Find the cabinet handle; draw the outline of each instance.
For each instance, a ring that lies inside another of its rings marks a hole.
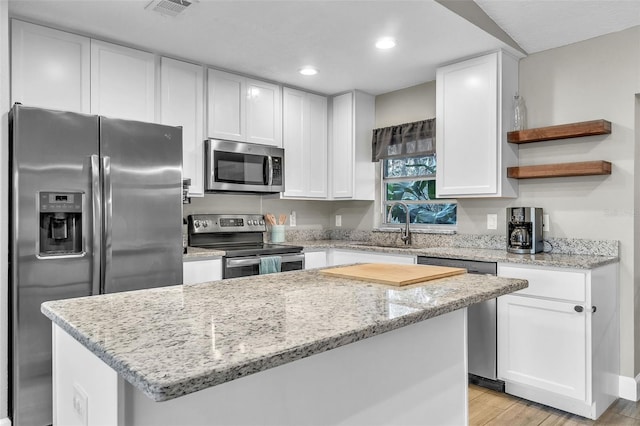
[[[584,308],[582,306],[578,305],[576,305],[575,307],[574,305],[574,310],[579,313],[582,312],[583,312]]]
[[[595,313],[597,311],[597,307],[596,306],[592,306],[592,313]]]

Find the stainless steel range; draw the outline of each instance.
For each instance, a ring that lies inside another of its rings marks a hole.
[[[197,214],[188,216],[188,246],[214,249],[224,251],[223,264],[223,278],[230,278],[254,275],[258,275],[261,258],[268,256],[279,256],[282,272],[304,269],[304,255],[302,251],[303,247],[299,246],[280,244],[264,243],[264,233],[267,229],[263,216],[258,214]]]

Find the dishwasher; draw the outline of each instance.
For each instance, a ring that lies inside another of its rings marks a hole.
[[[499,391],[504,393],[504,382],[497,379],[497,307],[496,298],[468,306],[467,318],[468,336],[468,360],[469,382],[484,387]],[[471,260],[418,256],[417,264],[463,268],[467,269],[467,273],[497,275],[497,263]]]

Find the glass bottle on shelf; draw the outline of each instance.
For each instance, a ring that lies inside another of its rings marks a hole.
[[[526,127],[526,107],[523,98],[516,92],[513,102],[513,123],[512,130],[515,131],[524,130]]]

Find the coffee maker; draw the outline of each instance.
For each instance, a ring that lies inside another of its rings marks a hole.
[[[543,212],[542,208],[525,207],[511,207],[507,209],[507,251],[511,253],[524,254],[534,254],[543,251],[543,238],[542,234],[543,220]]]

